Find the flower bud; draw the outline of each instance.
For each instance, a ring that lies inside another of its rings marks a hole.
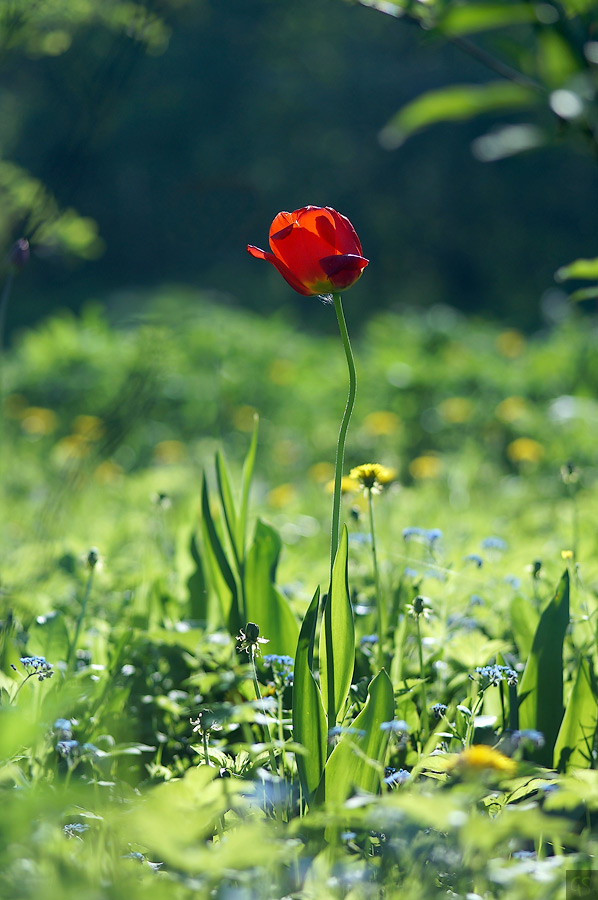
[[[30,252],[29,242],[24,238],[19,238],[13,245],[8,255],[8,263],[18,272],[24,268],[29,260]]]

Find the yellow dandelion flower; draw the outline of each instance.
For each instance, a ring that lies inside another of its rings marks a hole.
[[[501,333],[496,340],[496,347],[500,354],[511,359],[518,357],[524,352],[526,343],[524,335],[519,331],[515,329],[508,329]]]
[[[341,495],[355,493],[361,490],[361,485],[359,481],[349,476],[343,476],[341,480]],[[326,492],[330,494],[334,493],[334,478],[326,484]]]
[[[163,465],[175,464],[181,461],[185,455],[185,448],[184,444],[176,440],[168,440],[157,443],[153,452],[153,458],[156,463]]]
[[[468,398],[456,396],[448,398],[439,404],[438,409],[441,416],[447,423],[454,424],[461,424],[467,422],[471,417],[473,413],[473,403]]]
[[[515,774],[518,764],[513,760],[494,748],[487,745],[479,744],[470,746],[450,760],[449,769],[463,773],[469,773],[491,771],[507,776]]]
[[[103,436],[105,429],[102,421],[99,417],[92,415],[80,415],[75,418],[73,425],[73,432],[80,435],[85,439],[91,441],[97,441]]]
[[[573,551],[571,550],[562,550],[561,552],[561,556],[563,560],[569,560],[573,559]]]
[[[514,395],[506,398],[497,405],[495,412],[498,419],[503,422],[509,424],[521,418],[528,411],[528,405],[525,399],[520,396]]]
[[[395,480],[397,474],[395,470],[377,463],[366,463],[353,468],[350,472],[350,478],[355,481],[366,491],[370,491],[373,493],[380,493],[385,486]]]
[[[334,475],[334,466],[329,462],[324,461],[313,464],[308,470],[308,475],[310,479],[317,483],[322,484],[327,483]]]
[[[55,413],[51,409],[36,407],[29,407],[20,413],[21,421],[21,426],[24,432],[33,437],[40,437],[52,433],[56,428],[58,424],[58,419]]]
[[[433,479],[438,477],[442,471],[442,461],[438,456],[431,454],[425,454],[412,460],[409,466],[409,471],[414,479],[419,480]]]
[[[544,449],[540,443],[530,438],[522,437],[511,442],[507,447],[507,454],[510,460],[515,463],[538,463],[544,457]]]
[[[296,490],[293,484],[288,483],[284,483],[272,489],[267,496],[267,500],[270,505],[275,508],[282,508],[290,504],[296,498]]]
[[[401,421],[397,415],[393,412],[385,410],[375,411],[366,416],[363,423],[363,429],[369,434],[373,436],[384,436],[396,434],[400,429],[401,425]]]

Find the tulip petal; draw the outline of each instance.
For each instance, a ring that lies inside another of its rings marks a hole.
[[[271,263],[279,272],[291,287],[299,293],[305,296],[314,296],[321,292],[311,290],[300,282],[285,264],[275,257],[271,252],[263,250],[252,245],[247,245],[247,251],[255,258],[263,259]]]
[[[361,275],[363,270],[368,264],[369,261],[361,256],[354,254],[340,254],[322,258],[319,262],[320,266],[330,282],[336,290],[344,289],[355,283]]]

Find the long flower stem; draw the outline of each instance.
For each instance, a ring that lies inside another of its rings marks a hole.
[[[335,476],[333,502],[331,544],[331,578],[334,561],[340,540],[340,522],[341,488],[344,459],[346,436],[355,401],[356,389],[356,374],[353,355],[349,338],[340,295],[335,293],[332,296],[346,357],[349,375],[349,388],[348,397],[339,432],[335,463]]]
[[[368,503],[369,510],[373,565],[376,597],[378,650],[378,667],[383,669],[384,661],[383,645],[385,632],[385,611],[380,586],[379,572],[377,558],[374,518],[372,489],[367,489]]]
[[[13,272],[11,270],[7,276],[0,300],[0,354],[2,354],[4,342],[4,327],[7,309],[14,276]]]
[[[260,690],[254,653],[252,648],[251,656],[252,670],[252,674],[255,694],[258,701],[262,706],[262,711],[264,718],[264,728],[269,746],[268,750],[270,760],[272,775],[276,774],[277,770],[276,759],[272,747],[272,739],[265,708]]]
[[[75,656],[80,632],[90,594],[94,575],[95,565],[90,570],[83,599],[72,642],[69,647],[67,665],[69,669],[74,665]]]
[[[416,618],[417,639],[420,671],[421,687],[420,686],[422,708],[421,721],[424,740],[425,742],[429,735],[429,729],[425,670],[423,655],[423,651],[421,631],[419,614]]]

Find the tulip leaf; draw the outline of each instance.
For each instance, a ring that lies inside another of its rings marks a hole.
[[[370,683],[366,704],[360,713],[345,731],[328,759],[317,793],[317,800],[342,804],[356,789],[373,793],[379,790],[383,777],[385,756],[391,731],[382,727],[384,723],[392,721],[394,717],[394,698],[392,682],[383,668]]]
[[[204,568],[196,535],[192,533],[189,546],[190,555],[195,565],[195,569],[188,578],[187,583],[190,616],[193,620],[211,625],[216,625],[220,624],[218,615],[214,616],[214,611],[211,606]]]
[[[572,767],[589,768],[593,765],[593,750],[597,724],[597,699],[588,661],[581,658],[577,673],[554,748],[554,767],[563,772]]]
[[[546,743],[533,754],[539,764],[551,766],[553,761],[553,753],[563,716],[563,646],[565,634],[569,623],[569,573],[566,569],[561,579],[554,597],[542,613],[534,636],[531,650],[519,688],[519,727],[523,730],[531,729],[541,731]]]
[[[243,466],[242,479],[241,500],[239,514],[237,522],[237,545],[242,559],[245,552],[245,543],[249,502],[249,495],[255,462],[257,447],[259,419],[256,413],[254,419],[254,426],[250,445]]]
[[[395,149],[402,145],[410,136],[431,125],[441,122],[466,120],[481,114],[501,110],[517,109],[530,106],[537,102],[537,94],[530,88],[507,81],[503,82],[491,82],[481,85],[453,85],[424,93],[405,106],[389,121],[380,134],[380,141],[386,149]]]
[[[348,581],[348,533],[345,525],[334,562],[330,590],[326,601],[320,637],[319,656],[321,689],[323,702],[327,714],[329,730],[336,724],[337,717],[345,702],[348,694],[354,669],[355,653],[355,642],[353,613],[350,599]]]
[[[326,718],[319,688],[312,672],[314,644],[319,604],[320,592],[318,587],[303,620],[296,649],[293,682],[293,739],[303,745],[307,751],[306,755],[296,754],[297,769],[304,794],[308,799],[313,794],[320,781],[326,760],[327,738]]]
[[[281,540],[277,532],[269,525],[258,519],[255,530],[253,541],[247,553],[244,575],[246,614],[247,621],[255,622],[259,626],[261,635],[269,640],[268,653],[291,655],[295,652],[299,631],[297,622],[287,600],[275,586],[276,570],[281,548]]]
[[[218,533],[211,513],[209,493],[206,479],[204,474],[202,486],[202,532],[214,588],[219,599],[223,615],[231,634],[235,634],[243,625],[239,611],[237,582]]]
[[[598,258],[586,259],[580,258],[558,269],[555,275],[555,279],[560,282],[571,279],[586,280],[598,280]]]
[[[216,451],[216,470],[218,490],[224,515],[225,522],[227,531],[234,557],[238,567],[242,554],[239,549],[237,542],[237,514],[228,469],[225,458],[221,450]]]

